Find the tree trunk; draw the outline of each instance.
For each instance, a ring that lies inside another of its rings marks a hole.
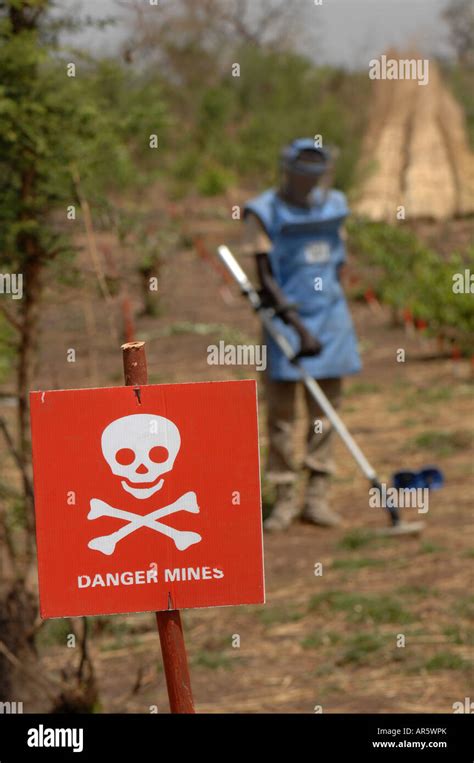
[[[20,334],[18,348],[17,379],[18,411],[18,431],[19,453],[25,469],[22,474],[23,486],[24,514],[26,534],[26,562],[28,566],[33,557],[35,519],[34,518],[34,505],[26,482],[31,464],[29,426],[29,393],[33,385],[33,368],[36,352],[38,331],[39,307],[41,296],[41,256],[39,252],[34,256],[28,257],[24,267],[24,278],[26,286],[24,297],[21,305]]]
[[[17,579],[15,582],[3,585],[0,589],[0,642],[23,664],[34,664],[37,659],[37,655],[34,644],[34,626],[37,615],[36,597],[26,589],[24,582]],[[0,702],[13,702],[26,701],[30,693],[30,688],[25,686],[25,677],[4,653],[0,652]]]

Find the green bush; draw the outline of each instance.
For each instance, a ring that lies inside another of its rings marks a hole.
[[[383,302],[398,311],[408,309],[415,318],[425,321],[431,333],[442,333],[444,329],[466,355],[473,353],[474,317],[471,293],[454,293],[453,288],[453,276],[467,269],[474,273],[474,247],[462,255],[455,253],[443,258],[423,244],[410,230],[380,222],[369,222],[361,219],[348,221],[349,247],[356,255],[362,269],[366,271],[365,286],[372,288]]]
[[[337,164],[335,184],[346,190],[353,184],[360,142],[364,130],[369,96],[368,78],[358,74],[347,73],[328,67],[316,67],[310,60],[293,53],[273,52],[250,46],[235,51],[235,60],[240,62],[240,77],[232,77],[228,71],[200,93],[195,91],[188,96],[196,105],[195,114],[170,137],[176,159],[172,167],[173,174],[180,184],[197,187],[200,192],[209,195],[225,190],[237,177],[263,188],[276,183],[278,175],[278,156],[283,145],[296,137],[321,134],[325,145],[336,144],[342,153]],[[168,107],[171,113],[178,113],[183,94],[170,91]]]
[[[197,190],[204,196],[215,196],[221,194],[231,186],[234,181],[234,178],[232,174],[219,167],[208,167],[203,170],[197,181]]]

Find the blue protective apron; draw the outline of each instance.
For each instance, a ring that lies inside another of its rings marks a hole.
[[[349,213],[345,196],[339,191],[331,190],[324,195],[318,188],[313,193],[314,202],[308,209],[291,206],[279,198],[275,190],[269,190],[246,204],[244,212],[252,212],[257,216],[274,245],[269,255],[274,277],[289,302],[295,303],[302,322],[311,334],[322,343],[322,352],[317,356],[300,359],[302,364],[315,379],[339,377],[358,372],[361,367],[354,330],[348,307],[338,277],[338,269],[345,259],[345,246],[340,234],[342,223]],[[273,380],[299,380],[298,370],[285,358],[271,337],[265,337],[268,348],[268,371]],[[274,318],[279,331],[286,336],[296,353],[299,347],[299,338],[295,330],[280,319]]]

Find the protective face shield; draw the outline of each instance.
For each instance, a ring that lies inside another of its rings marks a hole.
[[[290,185],[294,195],[304,198],[311,197],[313,203],[324,203],[331,182],[332,158],[330,153],[326,148],[315,147],[313,139],[309,138],[302,138],[294,141],[283,149],[280,158],[280,168],[284,174],[286,186]]]

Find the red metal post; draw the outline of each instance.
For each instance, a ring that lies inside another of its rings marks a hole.
[[[156,612],[156,619],[160,640],[171,713],[195,713],[187,656],[180,614],[178,610]],[[125,385],[130,386],[137,386],[146,385],[148,381],[145,342],[130,342],[122,345]]]
[[[194,713],[195,711],[184,639],[180,614],[178,610],[156,612],[156,617],[162,652],[171,713]]]

